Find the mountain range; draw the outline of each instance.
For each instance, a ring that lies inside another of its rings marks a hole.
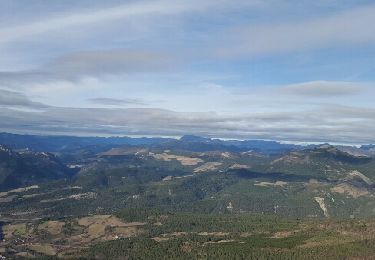
[[[335,146],[327,144],[305,146],[268,141],[256,141],[223,140],[194,136],[184,136],[179,139],[165,138],[121,138],[45,136],[26,136],[10,134],[0,134],[0,197],[0,221],[4,226],[3,230],[5,241],[0,243],[0,250],[6,252],[6,256],[13,257],[16,251],[32,257],[45,255],[71,257],[68,252],[82,256],[98,251],[107,257],[115,257],[107,252],[125,252],[139,258],[139,250],[131,251],[132,244],[143,248],[151,245],[165,253],[163,246],[173,247],[175,242],[181,243],[180,248],[187,243],[193,248],[189,256],[194,258],[209,249],[212,241],[218,242],[218,233],[224,241],[236,241],[245,247],[237,249],[254,248],[254,243],[262,243],[262,250],[273,241],[273,237],[284,236],[285,244],[279,244],[268,252],[272,255],[289,243],[289,239],[295,239],[304,245],[310,243],[301,236],[305,227],[315,229],[328,221],[334,225],[345,225],[345,232],[354,232],[346,229],[354,219],[366,219],[375,217],[375,162],[374,147],[370,145],[360,147],[344,146]],[[311,239],[347,239],[343,234],[315,230]],[[265,224],[254,234],[254,218]],[[289,248],[288,254],[299,254],[299,246]],[[204,233],[207,239],[203,241],[193,232]],[[284,218],[293,223],[286,231]],[[294,232],[292,227],[301,231],[280,235],[276,232]],[[254,250],[255,256],[264,256],[262,252]],[[335,243],[329,250],[339,251]],[[197,241],[195,246],[190,245],[191,241]],[[303,255],[308,255],[312,252],[303,251]],[[219,217],[222,224],[215,224]],[[230,228],[227,220],[235,225]],[[83,252],[82,247],[91,249]],[[222,254],[229,254],[228,248]],[[117,242],[120,247],[115,250]]]

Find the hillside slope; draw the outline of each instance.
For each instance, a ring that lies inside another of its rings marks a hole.
[[[4,191],[15,188],[63,178],[70,177],[75,172],[64,165],[52,154],[42,152],[40,153],[32,152],[28,151],[18,152],[4,146],[0,145],[0,191]]]

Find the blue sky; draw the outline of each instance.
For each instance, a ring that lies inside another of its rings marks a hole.
[[[88,135],[133,135],[178,136],[185,134],[194,134],[213,137],[247,139],[269,139],[297,142],[375,143],[375,119],[375,84],[375,3],[371,1],[327,0],[308,1],[254,0],[203,0],[87,1],[1,0],[0,5],[0,112],[0,130],[25,133]]]

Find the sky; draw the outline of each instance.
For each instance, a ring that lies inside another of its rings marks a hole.
[[[135,135],[140,136],[179,136],[190,134],[218,138],[277,140],[291,142],[323,142],[356,144],[375,143],[375,2],[362,0],[167,0],[79,0],[50,1],[40,0],[0,0],[0,131],[37,134],[117,136]]]

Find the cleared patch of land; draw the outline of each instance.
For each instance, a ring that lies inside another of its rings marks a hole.
[[[365,182],[366,184],[371,185],[374,183],[366,176],[360,172],[355,170],[356,171],[351,171],[349,174],[350,177],[354,178],[358,178]]]
[[[369,191],[367,189],[363,188],[358,188],[352,185],[346,183],[342,183],[335,186],[330,189],[331,191],[336,193],[345,194],[354,198],[359,198],[357,197],[365,196],[369,195]]]
[[[176,155],[165,153],[158,154],[150,153],[148,154],[150,155],[157,160],[165,161],[169,162],[168,161],[176,160],[180,162],[182,164],[180,165],[189,166],[193,166],[204,162],[202,159],[198,158],[189,157]]]
[[[328,209],[327,208],[325,203],[324,198],[318,197],[314,197],[315,202],[316,201],[323,212],[325,217],[329,217]]]
[[[218,162],[208,162],[194,169],[194,173],[200,173],[205,172],[218,170],[219,166],[220,166],[224,163]]]
[[[289,183],[282,181],[275,181],[277,182],[272,183],[274,182],[259,182],[254,184],[255,186],[268,187],[284,187]]]
[[[15,250],[25,256],[32,256],[34,252],[50,256],[63,255],[67,252],[73,253],[91,245],[102,242],[137,236],[143,232],[142,227],[147,223],[139,222],[126,222],[112,215],[94,215],[86,217],[63,221],[61,220],[46,221],[34,224],[30,223],[25,223],[11,224],[3,226],[4,241],[0,242],[0,248]],[[70,241],[67,246],[66,241]]]
[[[236,163],[232,165],[228,168],[231,169],[249,169],[252,167],[248,165],[245,165]]]

